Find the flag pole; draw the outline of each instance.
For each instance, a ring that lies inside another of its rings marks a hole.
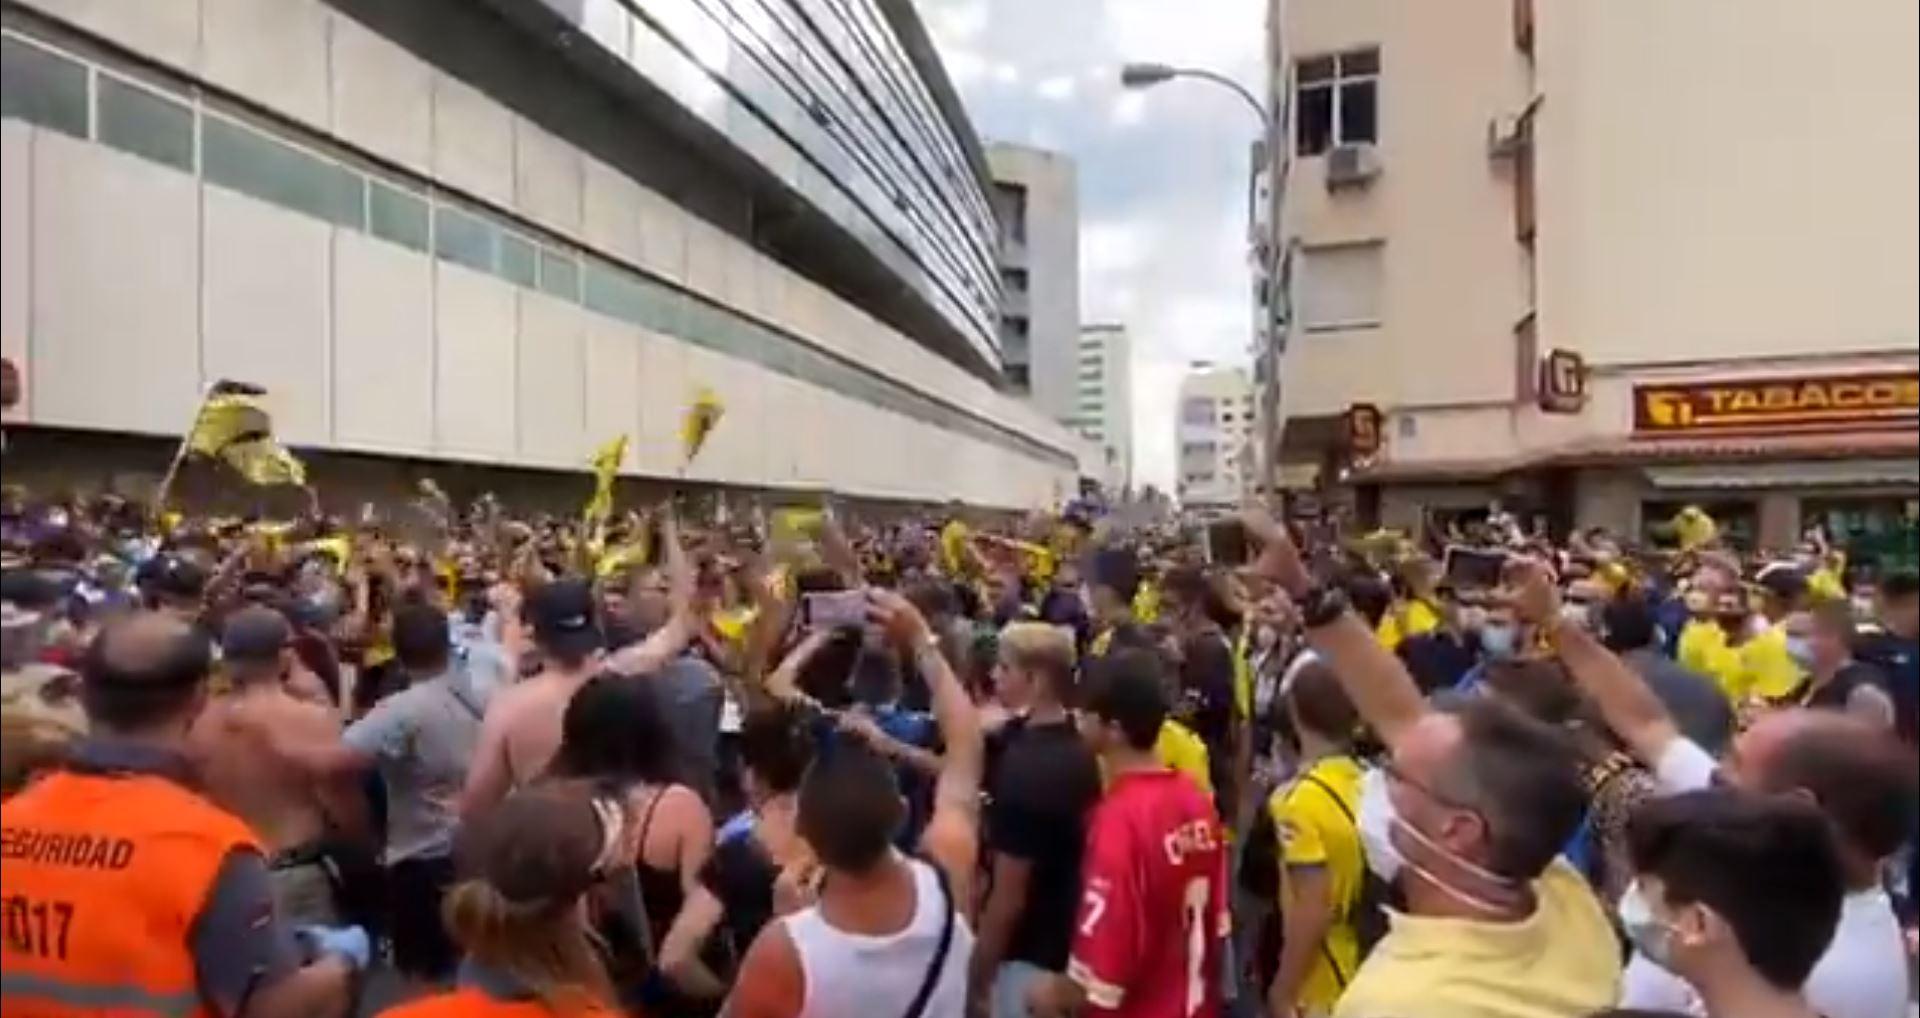
[[[173,484],[189,452],[191,438],[197,428],[211,390],[212,385],[203,385],[203,391],[188,429],[184,432],[168,467],[159,484],[155,497],[155,511],[164,509]]]

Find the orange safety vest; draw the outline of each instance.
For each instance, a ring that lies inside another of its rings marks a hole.
[[[377,1018],[617,1018],[617,1012],[589,1001],[558,1011],[549,1010],[544,1004],[534,1000],[500,1001],[474,988],[462,988],[394,1007],[382,1012]]]
[[[260,849],[247,825],[176,782],[156,775],[100,775],[61,771],[43,777],[0,807],[0,1012],[11,1018],[61,1018],[84,1015],[105,1018],[183,1018],[211,1014],[199,995],[189,937],[226,856],[237,848]]]

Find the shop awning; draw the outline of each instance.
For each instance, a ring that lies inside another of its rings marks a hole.
[[[1912,488],[1920,485],[1920,462],[1912,459],[1858,459],[1840,460],[1694,464],[1645,468],[1646,477],[1654,487],[1661,489],[1764,489],[1770,488],[1874,486],[1898,485]]]

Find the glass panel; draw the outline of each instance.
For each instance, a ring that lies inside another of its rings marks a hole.
[[[187,172],[193,172],[193,111],[188,107],[102,73],[99,77],[98,137],[103,143],[144,158]]]
[[[537,284],[537,256],[535,247],[529,240],[512,233],[505,233],[501,235],[500,270],[502,276],[512,282],[529,289],[535,288]]]
[[[539,255],[540,288],[549,294],[570,300],[580,301],[580,271],[578,262],[570,256],[541,248]]]
[[[288,208],[357,229],[361,228],[364,214],[364,177],[228,120],[209,116],[203,118],[202,173],[209,182]]]
[[[582,275],[583,291],[582,303],[591,310],[612,317],[621,317],[617,309],[617,292],[620,285],[620,277],[617,271],[607,264],[596,259],[586,261]]]
[[[1339,58],[1339,72],[1342,77],[1377,74],[1380,68],[1379,50],[1372,48],[1366,48],[1341,54]]]
[[[451,206],[439,205],[435,207],[434,249],[437,257],[487,273],[494,273],[498,264],[500,231],[495,224]]]
[[[0,115],[21,120],[83,138],[88,135],[87,70],[83,65],[12,37],[0,39]]]
[[[1377,82],[1372,79],[1341,85],[1339,101],[1340,119],[1339,137],[1343,144],[1377,141]]]
[[[370,230],[373,235],[423,253],[428,250],[429,228],[428,222],[429,214],[426,201],[418,195],[376,182],[371,182],[369,198]]]
[[[1333,77],[1335,72],[1335,62],[1333,57],[1324,56],[1301,59],[1296,63],[1296,81],[1301,84],[1327,80]]]

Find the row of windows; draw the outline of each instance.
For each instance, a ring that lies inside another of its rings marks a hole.
[[[585,306],[590,310],[749,361],[875,406],[1064,466],[1072,458],[1015,431],[927,396],[817,347],[611,260],[531,237],[508,218],[481,207],[451,203],[424,180],[375,175],[296,146],[186,95],[136,83],[9,34],[1,37],[0,115],[94,141],[187,173],[197,172],[208,182],[304,214]]]

